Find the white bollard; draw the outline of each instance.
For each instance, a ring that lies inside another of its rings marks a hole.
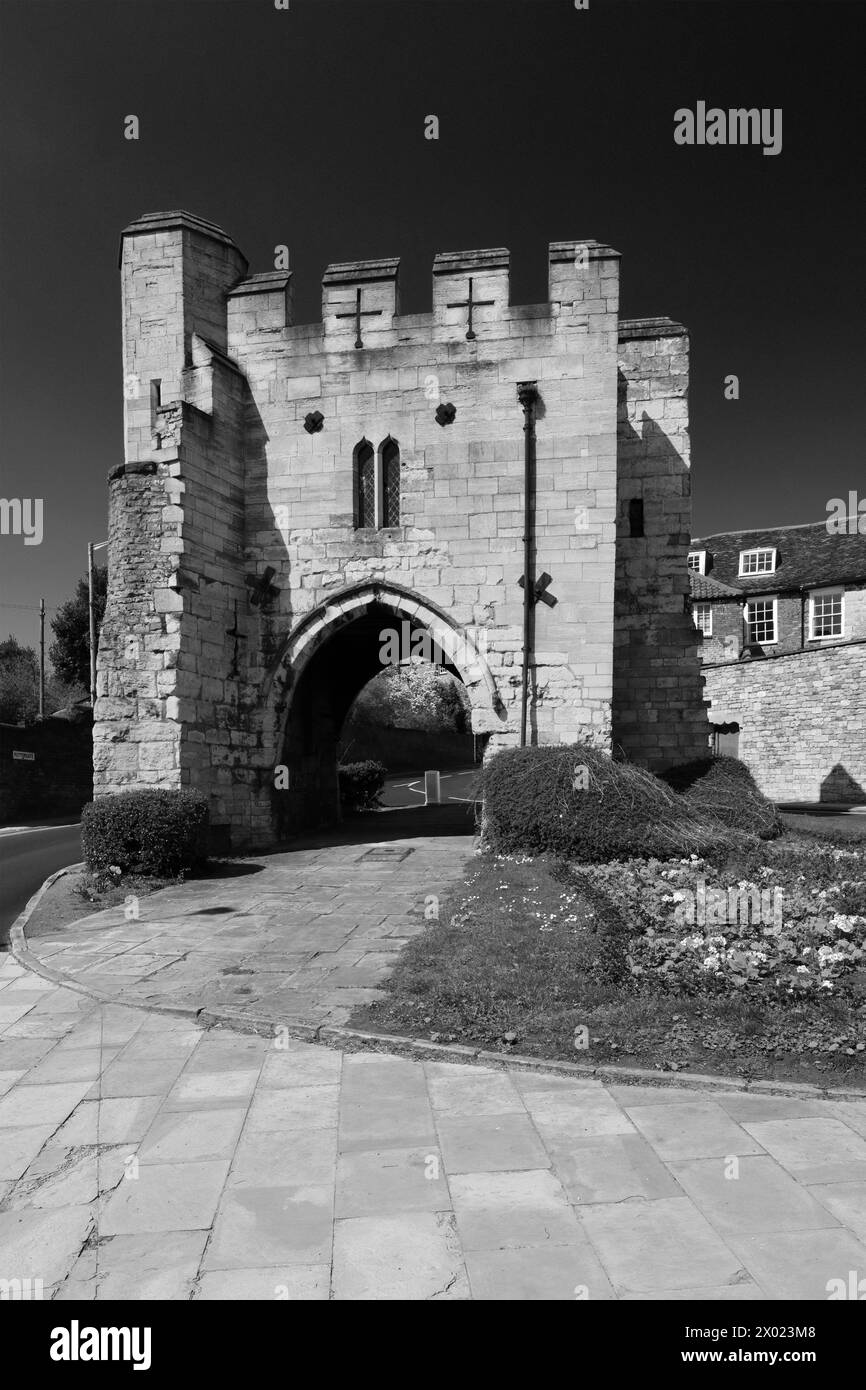
[[[439,771],[425,771],[425,804],[440,804],[441,800],[440,781],[440,775]]]

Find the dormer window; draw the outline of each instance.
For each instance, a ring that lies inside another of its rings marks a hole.
[[[777,552],[775,548],[768,547],[748,550],[740,552],[739,577],[774,573],[776,569],[777,557]]]
[[[701,575],[706,575],[706,550],[697,550],[688,552],[687,566],[689,570]]]

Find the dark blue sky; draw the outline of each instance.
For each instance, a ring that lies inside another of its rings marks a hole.
[[[123,459],[118,232],[141,212],[181,206],[217,222],[235,237],[254,271],[272,269],[275,244],[289,245],[298,323],[319,319],[321,274],[329,261],[400,255],[404,312],[429,310],[435,251],[505,245],[512,251],[512,301],[531,304],[546,298],[546,247],[552,239],[595,237],[621,251],[623,315],[665,314],[685,322],[693,336],[691,404],[695,533],[820,520],[830,498],[866,488],[862,446],[864,262],[862,4],[592,0],[586,12],[570,0],[293,0],[287,13],[268,0],[1,0],[0,117],[2,128],[0,242],[0,460],[3,496],[44,498],[44,538],[40,547],[0,537],[1,631],[34,642],[37,615],[13,606],[62,603],[84,568],[86,540],[106,534],[106,472]],[[702,101],[711,106],[783,108],[783,147],[775,158],[751,147],[682,147],[674,143],[674,111]],[[123,140],[123,117],[134,112],[141,121],[140,141]],[[424,140],[424,116],[439,115],[440,141]],[[740,401],[724,400],[724,377],[739,376]]]

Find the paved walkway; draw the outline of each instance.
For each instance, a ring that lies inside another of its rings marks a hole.
[[[472,833],[405,836],[405,827],[421,823],[423,812],[368,818],[355,834],[363,837],[390,827],[404,831],[404,838],[342,843],[319,837],[311,848],[287,851],[226,866],[228,876],[192,881],[92,915],[54,934],[27,939],[33,961],[111,1000],[190,1011],[215,1010],[249,1024],[343,1025],[357,1005],[375,998],[403,943],[424,928],[425,900],[431,906],[461,874],[472,853]],[[353,837],[351,823],[343,835]]]
[[[70,1299],[827,1299],[827,1281],[866,1275],[866,1103],[606,1085],[527,1071],[420,1062],[369,1052],[347,1054],[310,1044],[200,1028],[188,1020],[93,1000],[46,982],[4,955],[0,959],[0,1279],[42,1279],[45,1298]]]

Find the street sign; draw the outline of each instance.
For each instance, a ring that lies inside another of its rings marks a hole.
[[[30,762],[35,761],[36,755],[32,752],[17,750],[13,750],[12,756],[13,760],[26,761]]]

